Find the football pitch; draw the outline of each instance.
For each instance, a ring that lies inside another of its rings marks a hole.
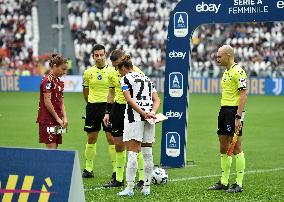
[[[206,191],[207,187],[218,181],[220,173],[220,164],[219,145],[216,133],[217,121],[220,99],[219,95],[190,95],[189,101],[190,105],[188,113],[187,153],[188,167],[176,169],[167,169],[169,176],[169,182],[165,185],[151,186],[151,195],[144,197],[137,190],[132,198],[121,198],[115,194],[121,190],[117,188],[105,189],[101,186],[109,181],[112,172],[105,135],[100,132],[94,169],[95,179],[84,179],[86,201],[185,201],[283,201],[284,195],[284,122],[284,97],[260,96],[248,96],[244,129],[243,144],[246,160],[246,172],[243,183],[244,193],[228,194],[222,191]],[[0,146],[43,148],[38,142],[38,127],[36,123],[39,95],[38,93],[6,93],[0,92]],[[82,93],[65,93],[65,104],[69,121],[68,134],[64,135],[62,144],[59,149],[78,150],[82,170],[84,166],[84,153],[86,138],[83,128],[84,123],[81,118],[85,110],[85,105]],[[161,124],[157,124],[156,133],[156,142],[154,146],[154,161],[157,166],[160,161]],[[234,183],[235,177],[235,160],[232,162],[230,183]],[[162,111],[162,105],[159,110]]]

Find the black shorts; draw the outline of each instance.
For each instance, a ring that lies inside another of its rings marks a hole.
[[[104,131],[107,132],[111,132],[110,128],[105,126],[103,123],[103,120],[105,112],[106,102],[104,103],[88,103],[86,106],[86,117],[85,122],[84,131],[89,132],[96,132],[101,130],[101,126],[102,126]]]
[[[117,137],[121,137],[123,136],[124,124],[124,116],[126,105],[127,104],[119,104],[115,102],[112,107],[112,110],[110,116],[111,128],[112,136]]]
[[[217,134],[220,135],[226,135],[233,136],[235,131],[235,116],[237,113],[238,106],[222,106],[219,112],[218,119],[218,127]],[[242,136],[242,128],[239,132],[239,136]],[[242,120],[242,124],[243,126],[243,122]]]

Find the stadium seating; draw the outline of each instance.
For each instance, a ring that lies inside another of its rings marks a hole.
[[[156,1],[146,0],[119,0],[99,4],[88,1],[84,1],[72,2],[68,5],[69,9],[69,22],[73,33],[76,57],[81,72],[91,65],[90,54],[92,44],[97,43],[106,44],[107,51],[116,48],[122,48],[130,53],[134,58],[134,64],[140,66],[147,75],[160,76],[164,74],[165,62],[165,41],[167,34],[167,25],[170,11],[176,5],[177,1],[166,1],[160,0]],[[204,25],[198,28],[193,36],[192,59],[192,67],[191,76],[196,77],[221,77],[221,71],[216,65],[214,61],[217,49],[220,44],[232,44],[236,49],[237,60],[246,70],[249,76],[270,77],[284,77],[284,52],[283,48],[284,30],[284,23],[275,22],[275,23],[242,24],[226,25]]]
[[[91,65],[90,54],[93,43],[101,43],[106,45],[107,51],[117,48],[121,48],[131,54],[134,60],[134,64],[140,66],[146,74],[151,75],[159,76],[163,75],[165,64],[165,41],[167,34],[167,26],[170,12],[175,6],[178,0],[114,0],[103,3],[92,3],[92,1],[78,1],[69,3],[69,21],[74,39],[75,53],[81,74],[86,68]]]
[[[0,61],[0,75],[21,75],[25,76],[42,74],[46,69],[43,62],[38,59],[38,46],[39,40],[38,19],[38,15],[36,5],[36,0],[27,0],[23,1],[9,0],[2,0],[0,3]]]
[[[165,68],[167,27],[170,13],[179,0],[86,0],[84,1],[69,1],[68,6],[68,19],[74,42],[76,61],[75,65],[78,69],[80,74],[92,64],[91,50],[94,43],[101,43],[105,45],[107,52],[116,48],[121,48],[132,54],[134,64],[140,67],[149,76],[163,76]],[[216,50],[220,44],[232,44],[236,49],[237,61],[244,67],[249,76],[268,77],[284,77],[284,22],[265,22],[267,23],[230,24],[202,25],[193,33],[191,55],[192,60],[191,77],[220,77],[222,72],[215,64]],[[37,17],[36,0],[19,1],[15,0],[0,0],[0,75],[37,75],[44,74],[48,68],[47,55],[38,55],[39,34]]]
[[[230,25],[226,24],[220,25],[205,25],[198,28],[193,35],[192,60],[193,60],[191,73],[193,77],[219,77],[221,72],[215,63],[214,58],[216,58],[216,50],[220,44],[230,44],[235,47],[236,55],[236,61],[244,67],[248,75],[252,77],[256,76],[264,78],[269,77],[284,77],[284,22],[267,22],[265,23],[246,23]]]

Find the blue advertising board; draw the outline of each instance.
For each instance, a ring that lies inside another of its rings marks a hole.
[[[248,78],[247,90],[249,95],[284,95],[284,79],[280,78],[272,78],[267,79],[261,78]],[[0,92],[38,92],[40,83],[42,76],[35,77],[0,77]],[[221,92],[220,79],[218,78],[189,78],[188,83],[189,85],[188,90],[190,94],[218,94]],[[188,79],[180,72],[176,72],[169,73],[168,84],[168,90],[170,97],[178,98],[184,96],[184,79]],[[63,78],[64,84],[64,92],[82,92],[82,76],[68,76]],[[164,92],[164,78],[158,77],[154,77],[150,79],[155,83],[156,89],[160,92]]]
[[[189,74],[191,61],[190,54],[190,41],[192,33],[198,26],[203,24],[222,23],[253,22],[280,21],[284,21],[284,0],[225,0],[181,0],[172,12],[169,21],[166,54],[165,82],[164,89],[164,113],[168,113],[175,114],[169,120],[164,122],[162,127],[162,138],[161,165],[172,167],[184,167],[186,162],[187,110],[188,112],[188,93],[190,89],[195,90],[193,85],[189,85]],[[259,88],[251,88],[252,92],[258,91],[260,94],[264,93],[268,95],[270,94],[283,95],[283,80],[256,80],[253,82],[261,82],[259,85],[251,84]],[[168,155],[167,150],[169,146],[167,138],[169,134],[179,134],[180,142],[179,148],[180,152],[178,156],[174,156]],[[209,83],[205,83],[204,86],[209,85]],[[211,80],[202,80],[207,82]],[[201,84],[196,84],[197,87]]]
[[[40,87],[40,83],[42,79],[42,77],[40,76],[19,76],[21,77],[15,76],[8,76],[10,77],[4,76],[0,76],[0,92],[34,92],[39,91]]]
[[[266,95],[273,96],[284,95],[284,79],[280,78],[267,79],[257,78],[249,78],[247,81],[247,93],[250,95]],[[221,92],[221,82],[220,78],[190,78],[188,84],[189,82],[189,86],[188,90],[190,94],[220,94]],[[169,89],[169,94],[171,94],[171,89]],[[169,79],[169,82],[171,82],[171,79]]]
[[[40,89],[40,83],[43,77],[39,76],[19,76],[21,77],[13,76],[8,76],[10,77],[4,76],[0,76],[0,92],[38,92]],[[60,78],[64,83],[64,92],[82,92],[83,88],[82,87],[83,79],[81,75],[67,75],[69,76],[64,76]]]
[[[6,147],[0,147],[0,201],[47,201],[51,202],[74,201],[85,201],[82,179],[80,175],[80,167],[77,152],[73,151],[48,150],[42,149],[4,148]]]

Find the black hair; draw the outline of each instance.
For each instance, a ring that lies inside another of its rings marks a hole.
[[[104,50],[105,53],[105,46],[104,46],[100,44],[95,44],[92,50],[92,56],[94,52],[95,51],[100,50]]]

